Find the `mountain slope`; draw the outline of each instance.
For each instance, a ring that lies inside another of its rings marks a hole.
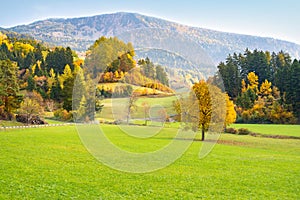
[[[18,26],[8,29],[15,32],[29,34],[38,39],[54,45],[69,46],[78,51],[84,51],[97,39],[101,36],[116,36],[128,42],[132,42],[136,48],[143,49],[160,49],[172,52],[186,58],[196,66],[203,65],[214,65],[219,62],[224,60],[228,54],[235,52],[243,52],[246,48],[273,51],[277,52],[281,50],[288,52],[293,57],[299,58],[300,54],[300,45],[285,41],[268,38],[228,33],[195,27],[191,27],[168,21],[156,18],[133,13],[114,13],[88,17],[64,19],[51,19],[38,21],[28,25]],[[139,56],[143,57],[146,54],[140,53]]]

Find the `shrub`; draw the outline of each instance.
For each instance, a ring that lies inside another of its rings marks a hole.
[[[238,134],[241,135],[248,135],[252,132],[245,128],[241,128],[239,129],[238,130]]]
[[[72,113],[67,111],[68,110],[63,109],[59,109],[54,112],[54,117],[59,120],[66,121],[71,121],[72,119]]]
[[[49,124],[44,120],[39,117],[40,116],[35,115],[31,117],[30,117],[29,121],[26,120],[28,120],[27,118],[28,116],[24,114],[19,114],[17,115],[16,116],[16,121],[19,122],[26,124],[28,123],[29,124],[33,124],[37,125],[44,124]]]
[[[234,128],[226,128],[225,131],[225,133],[235,134],[239,133],[237,132],[239,131]]]

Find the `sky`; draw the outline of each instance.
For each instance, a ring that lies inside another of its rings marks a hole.
[[[300,0],[253,0],[249,1],[245,0],[14,0],[10,1],[4,0],[0,0],[1,11],[0,12],[0,27],[6,28],[18,25],[28,24],[38,20],[53,18],[65,18],[90,16],[108,13],[123,12],[133,12],[161,18],[183,24],[227,32],[268,37],[290,41],[300,44],[300,15],[298,14],[300,10]]]

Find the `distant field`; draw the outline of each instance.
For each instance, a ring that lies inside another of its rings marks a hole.
[[[252,132],[265,134],[276,135],[298,136],[300,136],[300,125],[286,125],[268,124],[233,124],[229,126],[237,129],[241,128],[245,128],[249,129]]]
[[[140,174],[123,173],[109,168],[100,163],[89,154],[81,142],[74,126],[66,126],[62,127],[54,127],[0,131],[0,199],[299,199],[300,177],[300,140],[259,138],[250,136],[243,136],[227,134],[223,134],[213,150],[208,156],[201,160],[197,157],[203,142],[195,141],[184,155],[174,163],[163,169],[152,173]],[[102,125],[111,141],[123,149],[135,152],[142,152],[153,151],[169,143],[174,135],[173,129],[165,128],[157,135],[149,139],[139,139],[130,137],[122,133],[117,126]]]
[[[100,88],[104,87],[106,89],[112,89],[110,90],[114,91],[116,86],[118,86],[131,85],[133,89],[133,91],[137,92],[140,91],[147,91],[148,94],[155,94],[170,95],[169,93],[166,93],[156,89],[156,90],[150,88],[139,86],[118,82],[116,83],[102,83],[98,84],[99,89]]]
[[[67,123],[62,121],[51,119],[47,119],[46,117],[45,121],[49,124],[62,124]]]
[[[164,108],[167,112],[169,114],[174,114],[173,108],[172,105],[173,101],[176,100],[176,96],[170,96],[166,97],[140,97],[136,102],[136,110],[132,113],[132,117],[135,118],[144,118],[144,109],[142,105],[142,104],[146,102],[151,107],[154,109],[153,112],[156,110],[162,109]],[[112,115],[112,108],[116,110],[117,111],[124,109],[128,100],[127,98],[114,98],[112,99],[104,99],[102,102],[104,106],[100,114],[97,115],[98,118],[106,119],[110,120],[115,119]]]

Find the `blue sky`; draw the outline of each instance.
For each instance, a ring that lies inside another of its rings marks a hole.
[[[22,24],[27,24],[37,20],[55,17],[74,17],[89,16],[106,13],[111,13],[124,11],[133,12],[149,15],[189,25],[223,31],[253,35],[266,36],[286,40],[300,44],[300,15],[298,14],[300,10],[300,0],[253,0],[249,1],[241,0],[163,0],[23,0],[3,1],[0,2],[1,7],[0,16],[0,27],[9,27]]]

